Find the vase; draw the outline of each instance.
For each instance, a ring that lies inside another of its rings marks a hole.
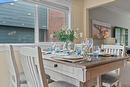
[[[72,42],[68,42],[68,48],[67,46],[68,50],[74,50],[74,43]]]
[[[65,43],[63,48],[65,49],[63,50],[73,50],[74,49],[74,45],[73,42],[68,41],[66,42]]]
[[[64,42],[64,44],[63,49],[66,50],[68,49],[68,42]]]

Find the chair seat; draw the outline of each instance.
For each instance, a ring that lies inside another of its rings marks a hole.
[[[112,72],[102,75],[101,80],[102,78],[102,82],[110,84],[112,84],[117,81],[119,80],[119,75],[115,73],[110,73]]]
[[[27,84],[26,78],[23,72],[21,72],[20,75],[20,84]],[[46,75],[46,78],[48,82],[49,83],[50,83],[54,82],[47,73]]]
[[[63,81],[55,81],[57,82],[53,82],[49,84],[49,87],[78,87],[74,85]]]

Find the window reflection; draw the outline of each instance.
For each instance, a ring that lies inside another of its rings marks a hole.
[[[34,43],[35,37],[34,35],[35,31],[34,32],[35,26],[35,14],[35,4],[27,2],[21,0],[17,0],[19,1],[9,3],[1,4],[0,5],[0,43]],[[42,42],[46,41],[50,41],[50,38],[51,34],[52,34],[60,29],[61,29],[61,27],[66,25],[66,21],[67,17],[65,12],[61,10],[57,10],[52,8],[50,8],[42,4],[41,3],[38,7],[39,23],[39,41]]]

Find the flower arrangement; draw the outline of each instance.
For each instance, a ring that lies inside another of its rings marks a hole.
[[[58,39],[59,41],[66,42],[73,42],[76,37],[74,36],[76,36],[74,30],[70,29],[66,26],[67,27],[62,27],[60,31],[54,32],[54,34]]]

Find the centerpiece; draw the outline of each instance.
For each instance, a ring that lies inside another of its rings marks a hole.
[[[62,27],[60,31],[54,32],[55,38],[56,36],[58,40],[62,42],[65,42],[65,48],[68,49],[73,49],[74,47],[73,42],[76,37],[77,39],[76,35],[76,31],[75,33],[74,30],[71,29],[66,26],[64,27]]]

